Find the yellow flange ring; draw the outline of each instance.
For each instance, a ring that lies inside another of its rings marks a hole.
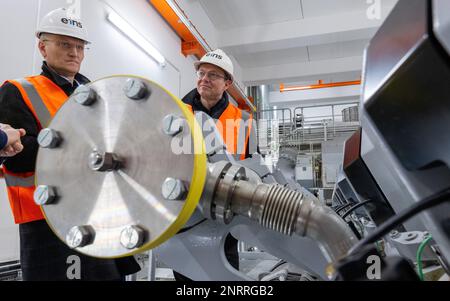
[[[194,157],[192,175],[188,193],[182,208],[174,222],[172,222],[164,232],[138,248],[117,256],[101,256],[89,255],[89,256],[101,258],[118,258],[138,254],[150,249],[154,248],[168,240],[180,230],[190,218],[197,206],[203,192],[207,174],[207,158],[205,148],[205,144],[201,129],[194,115],[181,100],[159,84],[145,78],[132,75],[116,75],[100,79],[91,83],[94,84],[102,80],[115,77],[128,78],[137,78],[150,83],[159,87],[169,96],[182,112],[190,130],[193,144]],[[53,228],[52,224],[49,222],[48,223],[52,231],[59,237],[58,232]],[[49,220],[44,211],[41,205],[41,210],[48,222]],[[36,187],[38,184],[37,175],[35,181]],[[87,254],[80,250],[82,254]]]
[[[203,192],[207,174],[207,158],[204,138],[202,134],[202,131],[194,115],[183,102],[169,91],[160,85],[152,81],[151,82],[158,86],[168,94],[181,110],[188,123],[192,136],[194,148],[194,164],[189,191],[182,209],[177,218],[165,232],[155,239],[144,245],[139,249],[131,254],[139,254],[144,250],[148,250],[154,248],[168,240],[180,230],[190,218],[197,206]]]

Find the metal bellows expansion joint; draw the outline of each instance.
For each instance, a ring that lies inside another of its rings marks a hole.
[[[288,235],[294,234],[315,239],[321,246],[329,260],[334,260],[346,254],[351,247],[355,244],[357,240],[350,228],[334,211],[327,207],[322,205],[314,199],[306,196],[299,192],[276,184],[252,183],[245,177],[245,168],[229,163],[224,165],[214,164],[210,170],[210,176],[214,179],[208,183],[214,183],[214,190],[209,204],[202,204],[203,208],[208,208],[210,212],[204,212],[206,216],[226,224],[230,223],[234,215],[241,215],[256,221],[263,227]],[[203,198],[201,202],[209,202]]]

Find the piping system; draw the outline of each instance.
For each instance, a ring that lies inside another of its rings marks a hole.
[[[340,82],[330,83],[325,83],[324,84],[322,80],[318,80],[318,84],[313,85],[295,86],[284,86],[284,84],[280,84],[280,92],[298,91],[307,90],[318,89],[327,88],[338,87],[355,85],[359,85],[361,84],[361,80],[351,81]]]

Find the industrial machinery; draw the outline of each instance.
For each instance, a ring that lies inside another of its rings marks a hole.
[[[360,106],[361,128],[345,143],[343,169],[337,181],[334,203],[349,220],[371,232],[376,231],[375,235],[366,238],[365,242],[375,242],[388,233],[384,242],[394,247],[401,256],[416,264],[420,273],[421,263],[438,263],[448,274],[450,257],[450,206],[449,202],[450,176],[450,53],[450,2],[437,0],[429,1],[416,0],[399,2],[371,41],[365,52],[362,97]]]
[[[276,168],[271,173],[258,154],[238,163],[228,152],[212,120],[201,114],[194,116],[180,100],[152,81],[132,76],[109,77],[78,88],[38,137],[40,147],[37,162],[35,202],[41,205],[47,221],[57,236],[69,246],[86,255],[104,258],[114,258],[136,254],[152,249],[167,266],[195,280],[252,280],[227,262],[224,251],[225,237],[229,234],[302,269],[312,279],[416,279],[416,275],[410,264],[414,259],[410,250],[432,235],[434,242],[425,257],[437,261],[446,270],[450,255],[450,206],[448,202],[450,185],[450,105],[450,18],[441,12],[450,11],[449,1],[400,0],[365,52],[364,89],[360,107],[362,129],[346,142],[343,170],[337,182],[334,209],[322,203]],[[367,259],[371,256],[383,257],[381,278],[367,278]],[[393,257],[383,243],[390,245],[400,257]],[[393,230],[386,241],[380,239]]]
[[[321,205],[313,195],[285,180],[279,172],[270,173],[257,154],[247,160],[236,162],[228,153],[216,130],[208,132],[204,122],[202,128],[185,105],[161,87],[151,81],[129,76],[103,79],[78,89],[62,107],[49,126],[40,133],[38,139],[41,146],[37,161],[37,185],[35,201],[42,206],[47,220],[57,236],[73,249],[90,256],[109,258],[131,255],[159,246],[155,251],[165,264],[190,278],[200,280],[241,280],[247,278],[229,265],[223,254],[224,239],[229,232],[241,240],[252,244],[276,256],[301,267],[314,276],[324,278],[326,265],[339,259],[356,243],[356,238],[345,222],[328,207]],[[211,134],[220,143],[207,143]],[[208,121],[209,117],[199,114],[197,119]]]

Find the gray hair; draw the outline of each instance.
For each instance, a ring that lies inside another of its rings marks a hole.
[[[39,37],[39,41],[43,42],[43,41],[48,39],[49,38],[51,34],[47,33],[43,32],[45,33],[41,33]]]

